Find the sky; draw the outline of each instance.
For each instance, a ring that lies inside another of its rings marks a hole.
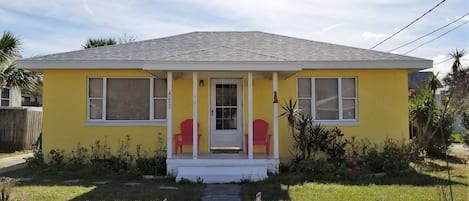
[[[138,41],[197,31],[260,31],[368,49],[406,25],[442,0],[259,0],[92,0],[1,0],[9,3],[0,3],[0,30],[9,30],[20,38],[23,43],[21,47],[23,58],[81,49],[82,44],[90,37],[121,37],[125,35],[133,37]],[[410,27],[375,49],[375,50],[388,52],[392,49],[445,25],[469,12],[469,0],[448,0]],[[441,77],[450,71],[451,60],[441,63],[448,58],[448,54],[457,48],[469,50],[469,22],[444,36],[415,50],[407,55],[434,60],[435,65],[432,70]],[[393,52],[402,54],[462,23],[469,21],[469,15],[458,22],[413,44]],[[467,65],[469,62],[469,56],[462,61]]]

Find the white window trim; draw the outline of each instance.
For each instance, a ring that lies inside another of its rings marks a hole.
[[[297,84],[297,100],[310,100],[311,110],[311,118],[313,119],[313,123],[316,123],[327,126],[359,126],[358,101],[358,92],[357,77],[353,76],[342,76],[340,77],[297,77],[296,86]],[[332,78],[338,80],[338,98],[339,120],[315,120],[316,116],[315,114],[316,110],[316,106],[315,101],[316,101],[315,92],[315,79],[319,79],[326,78]],[[347,78],[353,78],[355,82],[355,97],[351,98],[352,97],[342,97],[342,80]],[[343,110],[342,103],[344,99],[347,100],[355,100],[355,119],[343,119]],[[307,98],[302,97],[301,99],[299,96],[299,79],[304,79],[302,78],[310,79],[311,83],[311,97]],[[297,109],[299,109],[299,105],[297,102]]]
[[[161,99],[167,100],[167,97],[154,97],[154,79],[159,79],[155,77],[96,77],[92,77],[87,77],[86,104],[87,117],[86,122],[86,126],[164,126],[168,123],[166,119],[154,119],[154,100]],[[114,78],[137,79],[149,79],[150,83],[150,93],[149,100],[150,98],[149,107],[149,120],[106,120],[106,112],[107,104],[106,106],[107,82],[108,79],[114,79]],[[103,86],[102,93],[102,98],[90,97],[89,96],[90,79],[102,79],[102,88]],[[102,100],[102,115],[101,119],[90,119],[90,100],[94,100],[92,99]]]
[[[3,107],[11,107],[12,105],[12,92],[13,94],[12,90],[13,91],[11,87],[2,87],[4,88],[0,88],[0,106]],[[9,89],[9,91],[8,98],[2,98],[2,93],[3,89]],[[8,100],[8,106],[3,106],[2,104],[2,100]]]

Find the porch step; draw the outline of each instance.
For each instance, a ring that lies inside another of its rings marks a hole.
[[[201,181],[204,183],[220,183],[241,182],[245,180],[253,181],[257,181],[262,180],[267,178],[267,168],[264,164],[264,166],[210,166],[206,167],[198,166],[192,166],[178,167],[176,181],[179,181],[183,178],[195,182]]]
[[[234,153],[238,154],[241,150],[211,150],[211,152],[215,154],[228,153]]]

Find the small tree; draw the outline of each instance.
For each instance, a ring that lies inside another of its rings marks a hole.
[[[411,95],[409,105],[410,122],[415,129],[414,143],[416,147],[414,155],[423,152],[432,155],[440,155],[446,151],[445,145],[450,142],[448,141],[452,131],[452,115],[448,114],[441,103],[435,102],[436,90],[442,86],[434,74],[429,79],[427,85],[418,89]],[[440,132],[444,132],[444,138],[439,137]]]
[[[117,44],[117,41],[113,38],[89,38],[85,43],[85,44],[81,46],[85,49],[93,48],[103,46],[113,45]]]
[[[133,42],[135,41],[135,37],[128,35],[124,34],[124,36],[117,38],[118,39],[112,37],[106,38],[90,38],[86,40],[85,44],[82,45],[83,48],[86,49],[98,47],[103,46],[114,45],[119,44],[123,44]]]

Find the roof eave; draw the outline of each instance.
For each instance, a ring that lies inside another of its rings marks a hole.
[[[407,60],[365,61],[367,60],[359,61],[153,61],[131,60],[30,60],[29,59],[16,61],[19,68],[33,70],[56,69],[134,69],[171,71],[186,71],[190,70],[197,71],[299,71],[305,69],[414,69],[412,70],[430,68],[434,65],[432,60]]]
[[[350,61],[320,61],[302,62],[302,68],[305,69],[413,69],[415,70],[428,68],[432,68],[433,64],[433,60],[427,60],[424,59],[420,60],[372,60]]]
[[[297,62],[267,61],[258,62],[256,61],[152,61],[130,60],[79,60],[75,61],[55,60],[20,60],[16,63],[19,68],[33,70],[56,69],[134,69],[172,71],[186,71],[190,70],[197,71],[300,71],[302,66]]]

